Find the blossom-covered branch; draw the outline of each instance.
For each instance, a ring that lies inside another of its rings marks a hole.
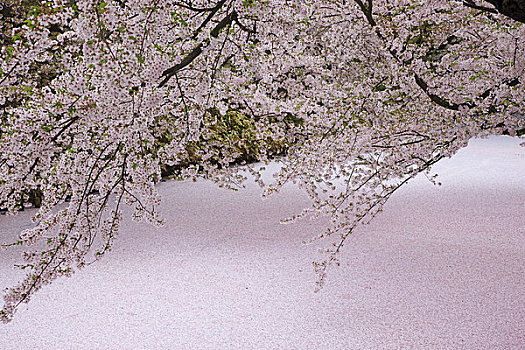
[[[134,219],[162,225],[156,183],[164,176],[163,169],[175,169],[179,178],[206,177],[226,186],[237,186],[244,178],[238,165],[245,161],[267,161],[278,154],[282,168],[266,190],[269,195],[290,181],[299,184],[311,197],[314,205],[290,220],[310,215],[329,215],[333,224],[319,235],[332,244],[317,266],[321,285],[328,269],[356,226],[373,218],[395,190],[442,158],[452,155],[473,137],[524,129],[525,97],[522,78],[525,74],[525,29],[519,16],[520,1],[486,2],[499,13],[480,7],[482,2],[463,1],[309,0],[206,0],[166,2],[155,0],[52,0],[8,0],[2,5],[0,36],[0,209],[14,216],[36,192],[42,200],[34,216],[34,226],[20,233],[18,241],[3,244],[39,245],[40,249],[23,255],[27,278],[5,292],[2,320],[10,321],[19,305],[46,284],[61,276],[66,276],[108,252],[118,231],[123,206],[132,207]],[[239,123],[234,137],[223,129],[233,127],[224,120],[234,116]],[[275,139],[287,144],[284,150],[275,151]],[[240,160],[247,146],[255,154]],[[248,164],[248,168],[258,180],[261,175]],[[517,4],[512,15],[508,12],[512,3]]]

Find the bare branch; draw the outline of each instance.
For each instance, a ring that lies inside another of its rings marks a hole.
[[[193,62],[202,52],[203,44],[201,43],[194,49],[178,64],[166,70],[162,73],[162,77],[165,77],[163,81],[159,84],[159,88],[165,85],[171,78],[175,74],[179,71]],[[232,24],[238,17],[237,12],[234,10],[224,18],[214,27],[210,33],[211,36],[217,39],[221,31],[221,30]]]
[[[463,3],[466,6],[474,9],[479,10],[483,12],[487,12],[491,13],[496,14],[499,12],[494,8],[487,7],[485,6],[477,5],[474,1],[470,0],[464,0]]]

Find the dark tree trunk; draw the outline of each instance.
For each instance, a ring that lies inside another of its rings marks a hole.
[[[507,16],[521,23],[525,23],[525,0],[485,0],[495,6],[498,11],[502,14]]]

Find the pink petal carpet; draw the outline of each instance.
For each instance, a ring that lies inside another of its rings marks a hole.
[[[26,305],[22,306],[10,324],[0,326],[0,349],[406,349],[525,349],[525,148],[518,146],[522,140],[502,136],[473,141],[456,155],[437,164],[433,171],[439,173],[442,186],[434,186],[422,175],[394,194],[382,213],[369,225],[360,227],[348,241],[340,257],[341,266],[330,269],[326,286],[316,294],[312,261],[323,258],[317,250],[327,242],[305,245],[301,242],[323,231],[323,222],[305,220],[293,225],[282,225],[278,221],[297,212],[309,203],[305,195],[292,185],[277,195],[263,201],[255,184],[237,192],[221,189],[208,182],[166,182],[159,185],[167,224],[161,228],[126,221],[112,251],[101,261],[91,265],[69,278],[63,278],[44,288]],[[19,259],[20,250],[0,251],[0,289],[14,285],[23,274],[11,266]],[[10,241],[28,224],[32,211],[28,210],[15,217],[0,217],[0,241]]]

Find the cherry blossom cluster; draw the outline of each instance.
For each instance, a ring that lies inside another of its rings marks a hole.
[[[283,165],[264,194],[271,194],[290,181],[298,184],[312,197],[313,205],[289,220],[315,215],[329,215],[333,224],[317,238],[326,237],[330,243],[316,269],[322,287],[328,267],[337,263],[337,254],[357,225],[371,220],[399,187],[443,158],[451,156],[473,137],[497,133],[521,133],[525,111],[525,26],[488,5],[469,1],[373,0],[191,0],[171,1],[147,0],[55,0],[29,1],[5,0],[0,11],[3,23],[0,48],[0,208],[15,215],[28,192],[41,190],[44,200],[33,218],[35,226],[21,232],[16,244],[41,247],[24,254],[25,279],[6,291],[0,316],[5,323],[11,320],[17,307],[44,285],[85,266],[87,259],[98,259],[110,250],[119,228],[123,206],[132,206],[135,219],[161,225],[160,197],[154,185],[161,179],[161,165],[181,165],[189,143],[205,139],[210,109],[241,112],[255,123],[256,139],[283,138],[294,140],[286,155],[278,159]],[[200,150],[200,164],[183,167],[181,178],[206,177],[229,187],[243,182],[242,168],[234,166],[235,145],[210,143]],[[260,149],[259,160],[268,161],[268,150]],[[158,135],[169,135],[169,142],[158,144]],[[249,170],[258,178],[260,174],[251,166]]]

